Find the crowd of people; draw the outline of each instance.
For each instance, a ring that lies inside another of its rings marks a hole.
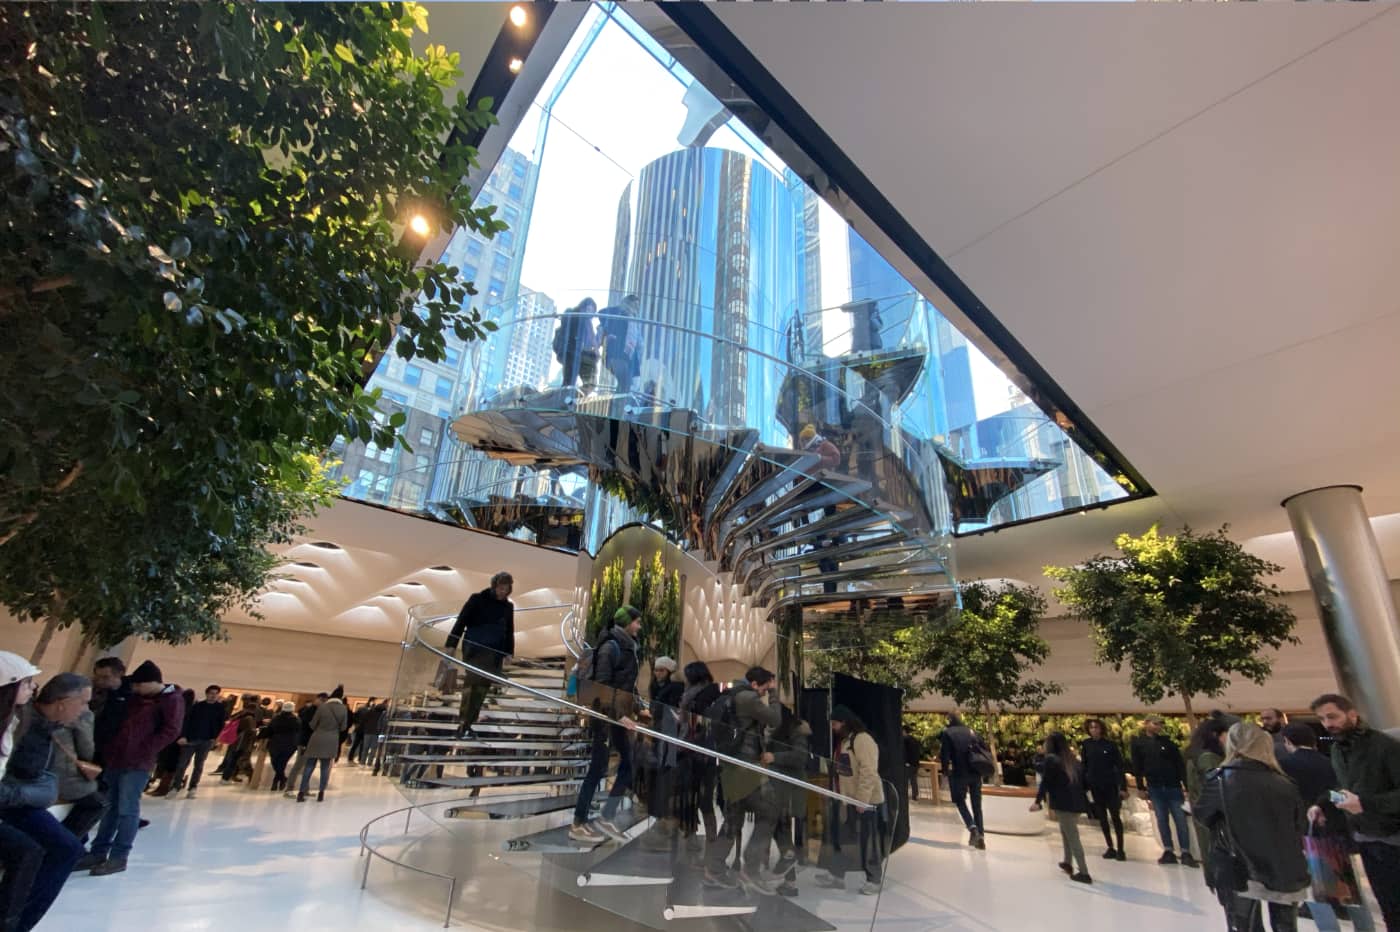
[[[350,761],[363,765],[372,764],[387,704],[372,699],[351,715],[344,706],[342,689],[320,694],[298,712],[293,704],[252,695],[225,698],[219,685],[208,685],[200,702],[191,691],[165,682],[161,669],[148,659],[129,672],[121,658],[99,658],[91,676],[62,672],[37,685],[42,671],[15,653],[0,652],[0,872],[0,932],[31,929],[47,911],[73,872],[82,870],[99,877],[124,872],[140,828],[142,796],[194,799],[211,751],[222,744],[227,750],[216,772],[224,783],[240,782],[252,774],[254,749],[264,741],[273,774],[272,790],[286,789],[300,779],[299,791],[287,795],[306,801],[314,766],[321,765],[318,799],[324,799],[331,767],[348,743]],[[285,770],[295,754],[292,773]]]
[[[1184,750],[1164,732],[1164,719],[1150,714],[1125,755],[1100,719],[1088,719],[1078,749],[1062,731],[1048,735],[1033,765],[1040,779],[1032,811],[1048,802],[1062,838],[1062,859],[1058,865],[1074,882],[1093,883],[1079,831],[1085,816],[1097,821],[1106,842],[1105,859],[1126,861],[1122,807],[1130,795],[1130,778],[1153,814],[1163,850],[1157,863],[1203,869],[1205,882],[1221,903],[1230,932],[1262,932],[1265,912],[1273,932],[1292,932],[1311,902],[1328,904],[1342,917],[1362,900],[1350,858],[1359,855],[1389,931],[1400,932],[1400,739],[1367,726],[1348,697],[1326,693],[1310,705],[1329,741],[1328,754],[1321,750],[1318,729],[1301,722],[1291,723],[1280,709],[1266,710],[1255,723],[1216,711],[1197,724]],[[973,848],[986,848],[980,792],[990,757],[981,739],[954,714],[940,737],[940,763]]]

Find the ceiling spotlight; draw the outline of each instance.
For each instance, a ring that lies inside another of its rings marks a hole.
[[[324,541],[314,541],[309,545],[322,549],[336,551],[344,549],[334,542]]]
[[[426,237],[430,231],[430,226],[426,217],[422,214],[414,214],[409,222],[409,229],[416,235],[420,237]]]
[[[514,57],[510,59],[508,66],[509,71],[513,74],[519,74],[523,67],[523,62],[519,57]]]
[[[510,22],[515,26],[519,28],[525,26],[528,21],[528,14],[525,8],[521,5],[516,5],[511,8],[509,15]]]

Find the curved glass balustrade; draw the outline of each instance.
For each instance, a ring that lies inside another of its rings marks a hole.
[[[429,604],[412,609],[384,738],[382,768],[399,786],[414,812],[429,817],[406,842],[368,826],[365,840],[378,857],[451,885],[449,908],[476,921],[513,929],[614,929],[620,917],[640,928],[824,930],[870,928],[900,804],[897,787],[854,782],[848,764],[828,759],[826,736],[775,703],[768,707],[776,725],[760,747],[726,739],[723,725],[661,700],[682,693],[654,687],[647,702],[606,690],[596,697],[568,697],[566,663],[553,658],[515,659],[470,647],[470,664],[447,647],[456,609]],[[609,761],[635,793],[608,799],[605,780],[592,805],[578,797],[590,760]],[[493,686],[471,731],[461,728],[462,707],[474,680]],[[595,825],[605,816],[615,837],[569,837],[578,812]],[[727,813],[739,837],[724,834],[726,813],[714,799],[716,785],[751,818],[743,823],[737,809]],[[427,907],[442,909],[445,887],[442,883],[413,887]],[[822,870],[839,879],[824,887],[817,880]]]

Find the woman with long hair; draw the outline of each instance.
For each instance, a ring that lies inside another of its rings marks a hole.
[[[1063,732],[1051,732],[1044,744],[1045,756],[1041,784],[1030,811],[1039,811],[1047,797],[1061,834],[1063,859],[1058,865],[1073,881],[1087,884],[1092,883],[1078,829],[1078,820],[1088,811],[1083,767]]]
[[[1206,878],[1226,913],[1227,928],[1235,932],[1263,932],[1262,907],[1267,902],[1272,932],[1296,932],[1298,905],[1309,898],[1310,874],[1303,854],[1304,806],[1295,784],[1283,773],[1277,761],[1272,736],[1253,723],[1239,722],[1227,730],[1224,762],[1205,779],[1192,815],[1211,830],[1212,851]]]
[[[681,752],[679,774],[681,785],[679,790],[681,829],[693,854],[704,849],[697,836],[698,828],[703,824],[706,838],[712,841],[719,837],[715,812],[716,802],[717,766],[714,758],[692,752]],[[704,714],[721,692],[706,663],[696,660],[686,665],[683,671],[685,686],[679,705],[681,721],[681,735],[692,743],[709,747],[710,743],[705,727]]]
[[[1225,761],[1224,737],[1230,726],[1239,720],[1233,717],[1228,720],[1222,715],[1212,715],[1198,724],[1191,737],[1185,754],[1186,762],[1186,787],[1188,800],[1193,810],[1199,800],[1206,778]],[[1210,877],[1211,831],[1198,820],[1192,820],[1193,830],[1206,876]]]

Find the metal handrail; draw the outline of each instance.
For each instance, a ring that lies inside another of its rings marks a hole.
[[[361,857],[368,853],[362,875],[361,890],[366,889],[369,869],[374,857],[379,857],[393,865],[448,882],[449,886],[443,928],[450,927],[452,908],[455,898],[457,883],[457,877],[428,870],[391,857],[381,852],[368,841],[368,833],[372,825],[400,812],[407,812],[404,831],[407,834],[413,812],[419,808],[423,808],[424,804],[417,804],[380,814],[368,822],[360,829]]]
[[[871,804],[812,784],[804,780],[767,768],[762,765],[731,756],[649,728],[635,722],[617,720],[598,711],[516,682],[494,672],[477,667],[426,642],[420,632],[422,627],[436,625],[450,615],[420,621],[413,636],[419,645],[450,663],[498,685],[522,692],[597,720],[622,727],[683,749],[735,766],[746,769],[865,811],[875,808]]]

